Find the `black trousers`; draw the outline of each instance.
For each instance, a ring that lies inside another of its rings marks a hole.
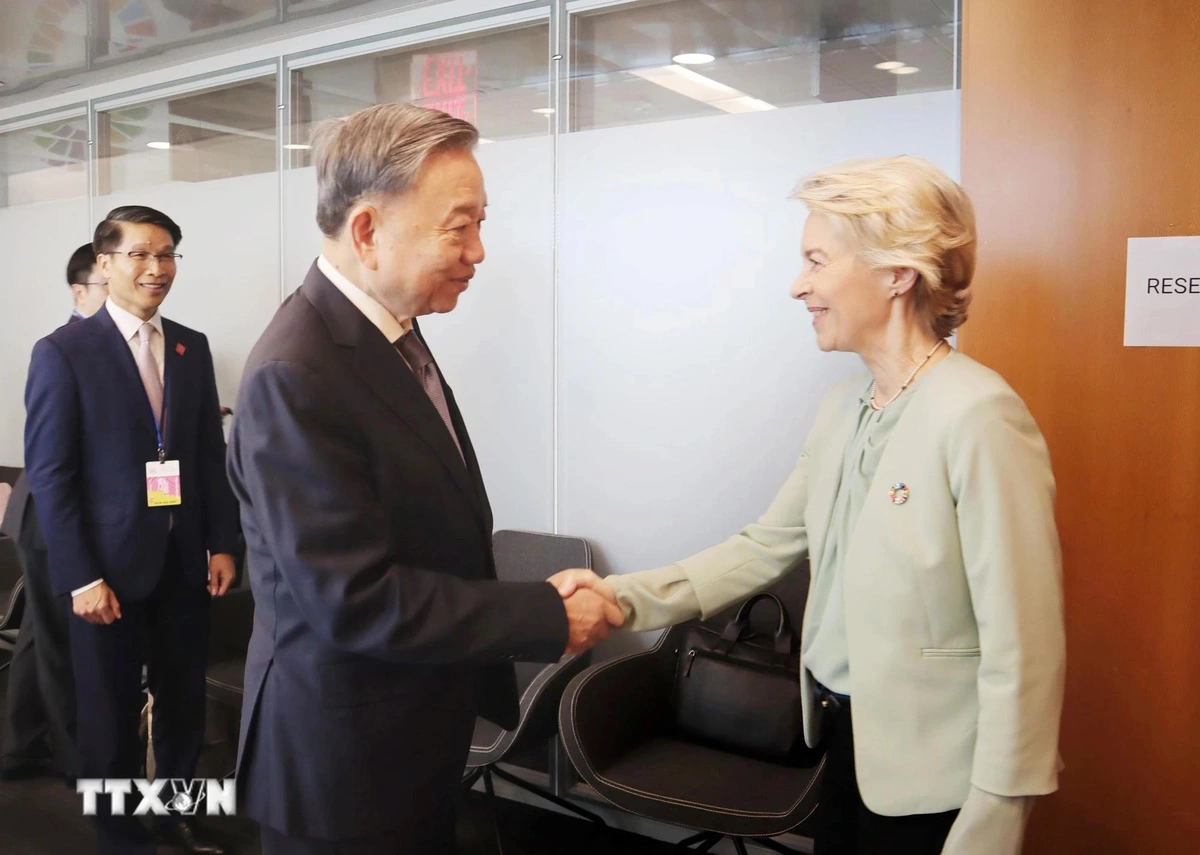
[[[939,855],[958,811],[893,817],[876,814],[864,805],[858,788],[854,762],[854,747],[849,700],[831,703],[825,717],[826,768],[814,823],[814,855]]]
[[[205,713],[205,672],[210,626],[210,595],[205,587],[183,583],[177,548],[171,539],[159,584],[147,599],[121,603],[122,618],[109,625],[93,625],[72,614],[70,618],[70,639],[76,686],[81,778],[141,778],[144,764],[139,736],[140,713],[146,701],[141,686],[143,664],[147,670],[149,689],[154,698],[153,738],[156,778],[192,778],[203,744]],[[140,799],[135,795],[127,799],[125,816],[111,816],[108,796],[99,796],[95,821],[102,853],[154,855],[152,835],[132,812]]]
[[[49,758],[64,776],[74,778],[78,773],[78,753],[76,741],[76,702],[71,664],[67,616],[62,598],[55,597],[51,587],[46,551],[18,543],[17,549],[25,582],[25,603],[18,639],[13,652],[3,729],[4,756],[0,761],[5,766],[25,761]]]

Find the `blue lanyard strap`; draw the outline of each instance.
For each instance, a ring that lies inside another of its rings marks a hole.
[[[164,439],[161,424],[158,416],[154,415],[152,410],[152,416],[154,419],[156,434],[158,457],[160,464],[164,461],[166,456]],[[166,403],[167,399],[165,382],[164,384],[163,397],[163,417],[165,420],[166,410]]]

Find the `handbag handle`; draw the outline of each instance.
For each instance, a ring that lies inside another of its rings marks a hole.
[[[727,654],[749,628],[749,617],[754,606],[760,601],[768,600],[774,603],[779,615],[779,622],[774,636],[775,642],[775,651],[780,654],[790,654],[794,648],[795,636],[787,611],[781,600],[773,594],[764,592],[751,597],[741,606],[736,615],[726,626],[721,636],[722,641],[721,652]]]

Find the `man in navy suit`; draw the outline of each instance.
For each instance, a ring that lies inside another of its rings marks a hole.
[[[248,359],[231,436],[228,467],[241,510],[257,612],[247,660],[238,780],[248,814],[261,823],[263,855],[450,855],[454,849],[454,807],[477,715],[513,729],[519,716],[514,661],[550,662],[587,648],[624,619],[618,608],[594,593],[564,601],[551,584],[497,582],[491,545],[492,517],[479,465],[460,412],[421,335],[416,316],[452,310],[484,257],[480,233],[486,203],[482,175],[470,150],[479,137],[473,125],[439,112],[404,104],[385,104],[325,126],[317,143],[318,222],[327,238],[303,285],[282,306]]]
[[[93,245],[110,293],[105,306],[92,317],[58,330],[34,346],[26,392],[26,471],[47,546],[52,586],[58,596],[70,599],[70,645],[77,697],[80,778],[139,778],[139,737],[142,667],[146,665],[154,706],[153,747],[158,778],[192,778],[202,744],[205,706],[204,676],[211,596],[222,596],[233,579],[237,529],[237,508],[224,473],[224,446],[212,359],[205,336],[162,318],[158,310],[174,282],[181,230],[169,217],[148,207],[115,208],[96,229]],[[134,816],[111,816],[109,798],[101,796],[96,820],[101,852],[153,855],[154,837]],[[182,817],[156,818],[158,834],[192,852],[220,853],[222,849],[201,839]],[[173,485],[169,491],[151,490],[163,476]]]
[[[16,779],[55,771],[69,779],[77,776],[77,752],[75,744],[75,699],[68,638],[67,614],[51,590],[45,544],[29,494],[28,478],[23,472],[17,479],[0,531],[14,539],[25,582],[25,606],[18,639],[12,656],[4,721],[3,753],[0,757],[0,779]],[[99,271],[91,242],[77,248],[67,264],[66,279],[76,303],[66,323],[75,324],[96,313],[108,296],[107,283]]]

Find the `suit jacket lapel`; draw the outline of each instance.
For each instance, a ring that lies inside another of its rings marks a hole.
[[[314,264],[302,288],[305,295],[326,321],[336,343],[353,348],[353,367],[355,372],[373,391],[428,447],[438,458],[469,501],[482,523],[486,523],[486,515],[471,475],[434,405],[395,347],[328,280]],[[465,428],[459,436],[466,456]],[[458,408],[451,406],[452,420]]]
[[[464,421],[452,391],[438,367],[438,372],[445,395],[452,423],[461,446],[467,470],[473,484],[480,507],[483,513],[486,530],[490,532],[492,528],[492,515],[480,467]]]
[[[137,414],[137,424],[148,432],[151,438],[156,437],[153,412],[128,342],[122,336],[106,307],[102,307],[93,317],[94,321],[90,329],[93,334],[101,338],[103,345],[109,352],[108,360],[120,378],[119,386],[124,389],[129,400],[130,411]]]
[[[176,324],[163,320],[164,344],[164,445],[169,448],[172,439],[175,435],[173,427],[177,422],[177,418],[186,395],[184,388],[186,384],[184,354],[179,352],[180,344]]]

